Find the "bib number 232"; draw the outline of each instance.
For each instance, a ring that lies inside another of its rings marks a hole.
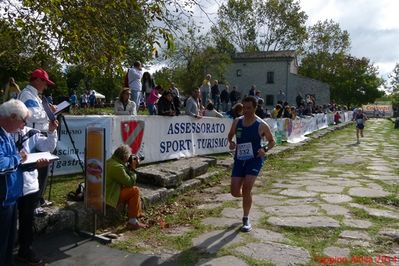
[[[238,144],[237,151],[237,159],[242,160],[246,160],[254,158],[252,146],[253,145],[249,142],[250,143],[244,143]]]

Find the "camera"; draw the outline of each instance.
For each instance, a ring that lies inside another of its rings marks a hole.
[[[130,164],[134,161],[132,160],[137,160],[139,159],[140,161],[144,160],[144,156],[139,156],[139,157],[135,155],[130,155],[129,160],[128,158],[128,163]]]

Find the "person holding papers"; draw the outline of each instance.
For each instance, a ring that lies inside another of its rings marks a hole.
[[[26,126],[37,129],[43,133],[46,134],[49,128],[49,119],[48,115],[45,110],[44,105],[47,103],[52,112],[56,112],[56,107],[48,103],[44,96],[41,99],[40,95],[42,95],[49,85],[54,85],[55,83],[49,79],[48,73],[40,68],[35,70],[31,74],[30,79],[30,83],[24,88],[18,96],[18,99],[22,101],[30,111],[31,115],[26,122]],[[47,182],[47,176],[48,169],[45,167],[39,170],[40,203],[43,207],[51,205],[51,202],[45,201],[43,197],[45,190]],[[38,209],[38,212],[43,212],[43,209]]]
[[[130,100],[131,93],[130,88],[123,88],[120,93],[119,96],[118,100],[115,101],[114,106],[115,114],[118,115],[137,115],[137,111],[136,104],[134,101]]]
[[[50,162],[45,158],[41,158],[34,163],[20,166],[18,170],[23,175],[23,196],[18,199],[18,211],[19,229],[18,234],[19,250],[17,255],[17,259],[30,265],[44,265],[44,261],[37,256],[32,249],[33,235],[33,230],[34,212],[39,200],[39,192],[38,169],[43,168],[47,168]],[[13,135],[17,149],[26,153],[28,159],[30,154],[37,152],[51,152],[56,148],[57,142],[57,133],[58,121],[53,119],[49,124],[47,135],[43,135],[39,130],[25,126],[15,133]]]
[[[17,210],[16,205],[17,200],[22,194],[23,179],[17,169],[22,161],[26,159],[26,153],[19,153],[10,134],[16,132],[25,126],[25,121],[29,115],[29,111],[21,101],[12,99],[0,105],[0,234],[1,238],[0,245],[0,265],[13,265],[13,252],[16,229]]]

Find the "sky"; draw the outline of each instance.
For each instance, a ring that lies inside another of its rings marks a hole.
[[[385,78],[394,68],[396,63],[399,63],[399,0],[298,0],[302,9],[308,16],[307,26],[313,25],[318,21],[322,21],[331,19],[339,23],[341,30],[346,30],[349,32],[351,41],[351,55],[361,58],[362,57],[369,58],[374,65],[378,67],[380,75]],[[209,16],[215,23],[217,9],[224,0],[201,0],[202,5],[207,12],[208,17],[198,8],[194,8],[194,16],[197,21],[204,21],[205,25],[212,23],[207,22]]]

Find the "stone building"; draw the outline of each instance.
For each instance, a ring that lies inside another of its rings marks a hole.
[[[291,105],[295,105],[298,94],[305,99],[307,95],[312,95],[316,98],[316,103],[321,105],[330,103],[330,89],[329,85],[323,82],[302,76],[298,75],[298,66],[295,51],[288,50],[286,51],[276,51],[245,53],[238,53],[232,58],[232,62],[227,69],[225,75],[226,84],[232,86],[236,86],[243,96],[247,95],[252,85],[256,85],[257,90],[259,90],[265,101],[265,105],[270,108],[276,104],[278,100],[286,101]]]

